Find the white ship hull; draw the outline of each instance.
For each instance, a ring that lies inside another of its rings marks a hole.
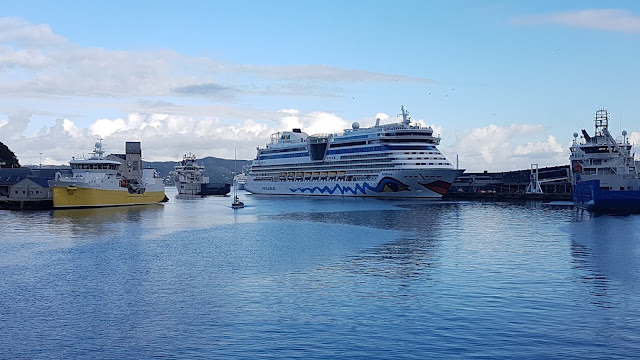
[[[287,195],[316,196],[378,197],[397,198],[426,198],[439,199],[444,195],[454,181],[464,170],[448,169],[421,169],[409,170],[386,171],[382,173],[374,181],[346,181],[342,180],[298,181],[261,181],[249,176],[245,187],[246,191],[256,194]]]

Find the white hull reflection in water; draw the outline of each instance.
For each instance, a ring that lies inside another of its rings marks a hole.
[[[252,207],[229,212],[229,198],[209,197],[142,207],[34,212],[1,212],[5,226],[0,228],[0,319],[0,358],[145,358],[165,355],[177,358],[248,358],[265,357],[318,359],[335,358],[631,358],[640,352],[640,345],[636,340],[640,327],[640,241],[628,234],[640,233],[640,216],[597,216],[571,208],[547,206],[540,203],[433,202],[353,198],[251,196]],[[172,198],[177,190],[170,188],[167,195]]]

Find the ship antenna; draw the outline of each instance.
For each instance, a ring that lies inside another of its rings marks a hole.
[[[401,113],[402,119],[403,119],[402,124],[407,125],[409,125],[410,121],[409,112],[405,110],[403,105],[401,105]]]

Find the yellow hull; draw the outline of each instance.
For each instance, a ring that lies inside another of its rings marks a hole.
[[[143,194],[131,194],[126,189],[120,190],[109,190],[69,186],[51,186],[53,197],[53,208],[100,207],[134,205],[161,203],[165,197],[164,191],[150,191]]]

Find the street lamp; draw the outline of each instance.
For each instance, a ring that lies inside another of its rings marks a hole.
[[[44,153],[40,152],[39,155],[40,153],[40,161],[39,166],[41,169],[42,165],[42,154]]]

